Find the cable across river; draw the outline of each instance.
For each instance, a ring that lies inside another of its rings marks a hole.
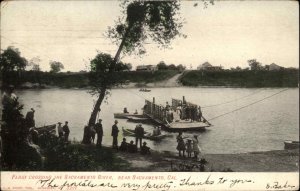
[[[240,110],[250,106],[258,103],[270,98],[283,92],[288,90],[289,89],[285,89],[283,90],[282,90],[269,96],[265,97],[264,98],[249,104],[244,106],[231,111],[225,113],[214,117],[207,120],[209,121],[214,120],[221,117],[229,114]]]

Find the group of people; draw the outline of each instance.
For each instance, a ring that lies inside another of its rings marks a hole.
[[[190,158],[192,157],[192,153],[194,154],[194,158],[197,159],[198,159],[198,155],[201,153],[201,149],[199,145],[199,141],[197,135],[194,135],[193,139],[187,139],[186,143],[185,141],[183,140],[187,138],[183,138],[182,133],[183,132],[179,132],[179,135],[177,137],[177,142],[178,144],[176,149],[179,151],[179,156],[181,157],[185,157],[185,152],[187,152],[187,157]]]
[[[197,121],[201,122],[202,120],[202,113],[201,108],[200,106],[196,107],[198,106],[187,106],[183,105],[185,106],[179,107],[180,117],[180,119],[185,120],[191,120],[191,122],[196,121]]]
[[[63,138],[65,142],[66,141],[67,142],[69,137],[70,131],[68,124],[68,121],[65,121],[65,125],[63,126],[60,125],[63,123],[59,122],[58,123],[58,127],[57,125],[58,132],[58,136],[59,138]]]
[[[131,140],[129,144],[128,142],[127,144],[126,139],[127,138],[123,138],[123,140],[119,148],[120,151],[132,153],[136,153],[138,152],[138,148],[136,143],[135,145],[133,140]],[[140,146],[140,153],[144,155],[151,154],[150,149],[150,147],[148,147],[146,141],[145,143],[144,141],[142,146]]]
[[[82,143],[87,144],[89,144],[94,143],[96,135],[97,133],[97,139],[96,144],[98,147],[102,147],[103,129],[102,123],[102,119],[98,119],[98,122],[94,125],[89,125],[85,126],[84,131],[84,136],[82,142]]]
[[[129,113],[127,109],[127,108],[126,106],[123,110],[123,113],[128,114]],[[132,114],[138,114],[138,111],[136,109],[135,112]]]

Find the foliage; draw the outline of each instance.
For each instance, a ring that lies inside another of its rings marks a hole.
[[[27,140],[28,138],[28,130],[26,126],[24,117],[21,112],[24,106],[20,104],[17,98],[7,97],[5,102],[3,105],[3,110],[2,119],[3,123],[1,126],[1,139],[3,143],[3,149],[2,156],[1,165],[4,169],[11,170],[25,170],[32,169],[30,170],[36,169],[41,167],[41,158],[39,153],[36,147],[29,145]]]
[[[50,72],[57,73],[61,71],[61,69],[64,69],[64,65],[60,62],[56,61],[50,61],[49,66],[50,64]]]
[[[160,61],[157,65],[157,69],[160,70],[176,70],[181,71],[185,70],[185,67],[181,64],[180,64],[176,66],[173,64],[167,65],[164,61]]]
[[[104,147],[100,149],[94,146],[88,146],[74,143],[72,144],[66,143],[54,135],[50,136],[49,135],[41,138],[41,147],[44,151],[44,154],[46,158],[44,170],[49,171],[98,171],[105,170],[114,171],[123,168],[122,166],[128,165],[124,161],[116,157],[112,150]]]
[[[3,85],[8,85],[10,84],[17,85],[21,83],[20,79],[22,71],[24,70],[28,62],[27,61],[24,57],[21,57],[21,53],[18,49],[11,46],[10,46],[0,54],[0,69],[2,80]]]
[[[27,64],[27,60],[23,57],[21,57],[21,54],[19,50],[18,49],[11,46],[10,46],[5,50],[4,50],[2,54],[0,56],[0,69],[2,72],[15,71],[20,70],[24,70]]]
[[[124,79],[120,78],[120,76],[115,73],[113,73],[109,72],[109,68],[110,69],[113,62],[114,62],[113,58],[108,54],[99,52],[93,60],[91,60],[90,65],[91,70],[89,74],[89,81],[93,92],[101,92],[102,88],[110,88],[121,83],[124,83]],[[128,65],[125,64],[121,62],[117,62],[115,65],[115,72],[119,72],[124,70],[128,70]]]
[[[181,76],[180,81],[183,85],[188,86],[226,86],[249,87],[298,87],[298,81],[299,69],[292,70],[284,69],[286,70],[273,71],[269,71],[261,70],[257,71],[247,70],[233,70],[211,71],[192,71],[185,73]]]
[[[158,70],[164,70],[168,69],[168,67],[164,61],[160,61],[157,65]]]
[[[250,59],[252,60],[248,60],[248,63],[252,71],[253,70],[262,70],[263,68],[262,64],[255,59]]]
[[[156,42],[163,47],[168,47],[169,43],[173,39],[177,36],[184,36],[179,31],[182,27],[182,20],[179,15],[179,8],[180,10],[179,2],[175,1],[139,1],[137,0],[133,1],[124,1],[121,6],[123,9],[123,17],[119,18],[119,19],[114,27],[109,27],[107,35],[110,38],[117,44],[119,45],[120,41],[124,41],[124,46],[123,53],[130,53],[136,49],[138,54],[142,54],[146,52],[146,51],[143,45],[146,40],[151,39]]]

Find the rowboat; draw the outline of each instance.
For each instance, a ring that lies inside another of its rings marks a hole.
[[[128,117],[127,120],[128,118],[128,122],[141,123],[151,123],[152,120],[148,118],[133,117]]]
[[[299,148],[299,143],[300,145],[299,141],[295,141],[288,140],[284,141],[284,149],[288,149],[286,150],[291,149],[295,149]]]
[[[146,92],[150,92],[152,90],[146,89],[141,89],[138,91]]]
[[[145,132],[143,138],[151,140],[153,140],[157,141],[161,140],[167,136],[164,134],[159,135],[155,136],[151,135],[151,133]],[[135,136],[134,130],[128,129],[124,129],[126,128],[122,127],[123,135],[128,136],[136,137]]]
[[[123,113],[114,113],[114,118],[124,119],[128,119],[128,117],[133,117],[142,118],[145,116],[142,114],[137,114]]]
[[[39,134],[41,134],[45,132],[56,133],[56,124],[52,124],[54,125],[50,125],[39,127],[37,127],[36,130],[37,130]]]

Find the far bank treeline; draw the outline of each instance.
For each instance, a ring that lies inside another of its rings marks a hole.
[[[234,71],[230,70],[212,71],[202,71],[200,70],[184,71],[178,81],[184,86],[221,86],[244,87],[298,87],[299,69],[283,69],[285,70],[271,71],[263,71],[265,70],[257,71],[248,70]],[[75,73],[56,73],[37,71],[25,71],[20,75],[17,73],[9,73],[9,79],[19,79],[17,82],[13,80],[13,83],[17,86],[21,87],[20,85],[25,82],[29,82],[38,85],[34,87],[54,86],[64,88],[87,88],[89,85],[89,72]],[[145,83],[157,82],[168,79],[181,72],[177,70],[158,70],[153,72],[145,71],[127,71],[117,72],[116,75],[125,82],[124,85],[130,82],[136,83],[137,87],[142,87]]]
[[[299,69],[293,68],[281,68],[277,70],[269,70],[260,63],[255,60],[248,60],[250,68],[242,69],[239,67],[228,70],[223,69],[215,70],[187,70],[181,65],[176,66],[173,64],[168,65],[161,61],[157,66],[157,70],[151,71],[129,71],[132,67],[131,64],[120,64],[124,67],[114,72],[114,79],[122,83],[117,85],[125,85],[131,82],[136,83],[136,87],[142,87],[149,83],[157,82],[169,79],[179,73],[183,73],[179,78],[179,82],[184,86],[220,86],[243,87],[297,87],[299,82]],[[65,67],[60,62],[50,61],[50,72],[46,72],[40,71],[38,64],[35,64],[36,60],[32,60],[28,61],[20,55],[18,49],[9,46],[0,56],[0,81],[0,85],[11,84],[19,88],[40,88],[47,87],[76,88],[89,88],[91,76],[89,72],[58,72]],[[31,70],[26,70],[28,67],[32,66]]]

